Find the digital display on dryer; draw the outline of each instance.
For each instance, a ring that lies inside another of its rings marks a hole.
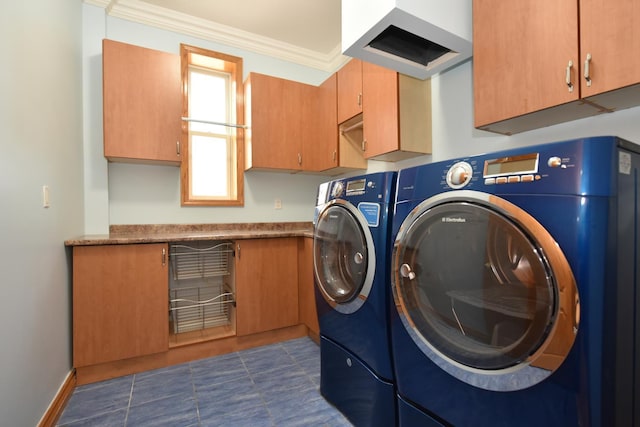
[[[538,169],[538,161],[539,157],[538,153],[533,153],[524,155],[504,157],[485,161],[484,168],[484,178],[488,177],[513,174],[537,173]]]

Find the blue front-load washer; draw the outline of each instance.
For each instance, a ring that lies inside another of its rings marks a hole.
[[[392,426],[396,425],[395,394],[389,333],[390,289],[389,283],[390,239],[390,225],[396,178],[396,172],[382,172],[328,182],[319,187],[314,227],[314,261],[316,301],[320,332],[321,368],[321,394],[356,426]]]
[[[638,285],[640,211],[640,146],[612,137],[596,137],[528,147],[424,165],[399,171],[392,234],[392,343],[398,400],[399,425],[404,426],[616,426],[640,426],[640,291]]]

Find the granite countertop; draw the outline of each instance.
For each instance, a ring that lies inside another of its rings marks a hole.
[[[108,235],[86,235],[66,240],[64,244],[68,246],[77,246],[146,243],[157,243],[183,241],[210,240],[231,240],[284,237],[313,237],[313,224],[309,222],[284,222],[282,223],[246,223],[224,224],[171,224],[149,225],[111,225]]]

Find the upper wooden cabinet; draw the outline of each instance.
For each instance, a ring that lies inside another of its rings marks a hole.
[[[307,108],[303,126],[303,135],[301,140],[302,148],[302,169],[306,171],[318,172],[339,166],[341,158],[338,146],[336,100],[336,77],[333,75],[319,86],[304,85],[306,104],[302,104]]]
[[[363,110],[362,114],[364,146],[364,156],[370,159],[394,161],[431,153],[432,144],[431,133],[431,99],[430,80],[419,80],[367,62],[363,62]]]
[[[322,144],[315,143],[317,147],[322,147],[323,151],[315,156],[326,160],[322,163],[324,173],[335,175],[360,170],[367,170],[367,163],[362,151],[362,134],[360,125],[355,125],[361,132],[342,132],[342,130],[351,126],[350,121],[343,122],[338,127],[337,114],[338,75],[335,73],[319,86],[318,105],[322,105],[314,121],[322,128],[316,130],[316,134],[321,138]],[[353,118],[355,122],[361,123],[361,115]]]
[[[298,316],[298,237],[285,238],[259,239],[236,241],[235,273],[236,289],[236,332],[238,337],[295,325],[299,323]]]
[[[581,84],[582,96],[603,107],[611,109],[617,109],[640,105],[640,37],[638,29],[640,24],[640,2],[628,0],[612,0],[607,2],[592,0],[581,0],[579,4],[580,18],[581,76]],[[589,69],[585,70],[587,57],[591,58],[589,62]],[[590,85],[584,77],[588,72]]]
[[[331,167],[333,148],[331,134],[335,142],[336,122],[330,110],[333,101],[317,87],[297,82],[256,73],[251,73],[245,82],[245,117],[248,127],[245,140],[246,156],[246,169],[298,171],[321,171]]]
[[[168,313],[168,279],[167,244],[156,244],[111,245],[97,246],[77,246],[73,248],[73,367],[81,367],[167,351],[169,342]]]
[[[180,63],[180,56],[105,39],[103,43],[103,100],[104,154],[106,158],[112,161],[145,162],[180,165],[179,141],[181,132],[181,113],[182,105]]]
[[[246,169],[270,169],[301,170],[301,157],[300,140],[302,128],[302,107],[303,97],[301,84],[278,78],[251,72],[244,84],[245,88],[245,119],[248,127],[245,133]]]
[[[336,72],[338,89],[337,105],[338,123],[342,123],[361,113],[362,113],[363,83],[362,75],[363,71],[363,62],[358,59],[352,59]]]
[[[351,145],[341,145],[347,147],[357,147],[364,159],[395,161],[431,153],[432,144],[431,129],[431,95],[430,80],[419,80],[380,66],[359,60],[353,59],[336,73],[338,81],[338,118],[341,140],[350,141]]]
[[[614,0],[607,2],[592,0],[529,0],[514,2],[495,0],[473,0],[474,49],[473,64],[475,127],[505,134],[510,134],[590,116],[640,104],[640,57],[633,53],[640,51],[640,38],[635,30],[640,22],[640,3],[626,0]]]
[[[367,169],[361,150],[339,138],[337,118],[337,77],[335,73],[319,86],[315,86],[256,73],[251,73],[245,82],[245,116],[248,127],[245,140],[246,156],[246,169],[263,170],[275,170],[295,172],[317,172],[325,174],[335,174],[358,169]]]

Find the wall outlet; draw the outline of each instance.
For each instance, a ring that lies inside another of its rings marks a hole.
[[[281,199],[277,198],[274,202],[274,208],[277,209],[282,209],[282,203]]]

